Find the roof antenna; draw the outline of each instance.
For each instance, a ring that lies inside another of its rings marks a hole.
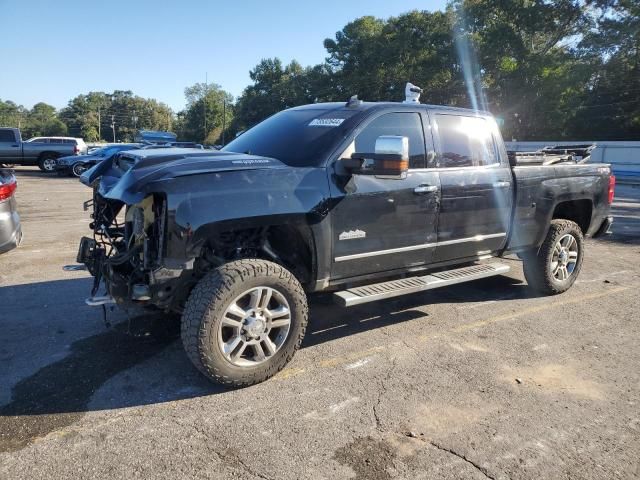
[[[358,95],[354,95],[350,97],[346,104],[346,107],[356,107],[361,105],[362,104],[362,100],[358,99]]]
[[[420,95],[423,91],[423,89],[417,86],[416,86],[409,82],[407,82],[405,88],[405,100],[402,102],[411,104],[414,103],[419,103],[419,99]]]

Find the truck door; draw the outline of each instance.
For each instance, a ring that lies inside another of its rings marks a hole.
[[[376,139],[384,135],[396,135],[408,137],[410,161],[408,176],[403,179],[387,179],[355,174],[345,178],[334,175],[330,177],[333,205],[331,212],[332,238],[332,278],[345,278],[372,273],[419,266],[429,262],[435,247],[439,188],[437,173],[426,169],[425,156],[426,147],[431,148],[431,138],[426,146],[422,121],[429,121],[417,108],[416,111],[388,112],[369,119],[355,134],[345,152],[340,152],[339,158],[349,156],[351,152],[373,152]]]
[[[13,129],[0,129],[0,163],[12,163],[21,159],[20,139],[16,139]]]
[[[432,167],[438,172],[442,191],[438,221],[437,244],[433,259],[436,262],[479,256],[500,250],[506,243],[513,196],[512,173],[506,159],[499,155],[497,140],[494,135],[491,121],[482,117],[446,113],[436,113],[432,115],[437,154]]]

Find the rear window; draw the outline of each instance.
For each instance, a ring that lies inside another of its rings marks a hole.
[[[13,131],[9,130],[0,130],[0,142],[15,142],[15,139]]]
[[[490,125],[485,118],[460,115],[453,115],[435,114],[435,120],[440,146],[437,162],[437,167],[457,167],[484,166],[499,163]]]
[[[305,109],[288,110],[275,114],[249,130],[225,146],[221,151],[253,154],[277,159],[290,166],[318,166],[345,136],[358,115],[358,111],[337,109],[327,110],[311,108]]]

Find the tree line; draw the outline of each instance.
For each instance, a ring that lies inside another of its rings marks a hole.
[[[328,55],[323,63],[304,67],[295,60],[285,65],[279,58],[263,59],[250,71],[251,82],[236,100],[218,85],[199,83],[185,89],[186,109],[174,113],[166,104],[134,95],[131,91],[93,92],[75,97],[59,112],[49,105],[39,102],[30,111],[12,102],[0,100],[0,125],[21,126],[26,136],[59,134],[84,137],[87,141],[114,140],[130,141],[137,129],[143,128],[175,131],[181,139],[214,144],[230,138],[276,112],[296,105],[327,101],[345,101],[354,94],[365,100],[401,101],[404,97],[404,84],[409,81],[424,88],[421,102],[484,109],[496,114],[506,139],[530,140],[571,139],[640,139],[640,0],[453,0],[444,11],[413,11],[384,20],[368,16],[355,19],[323,43]]]

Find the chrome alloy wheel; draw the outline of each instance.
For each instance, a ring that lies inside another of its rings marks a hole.
[[[279,292],[273,288],[261,286],[252,288],[239,295],[226,309],[219,327],[218,338],[218,344],[221,351],[227,360],[235,366],[243,367],[254,366],[266,361],[278,352],[287,339],[291,325],[291,311],[285,297]]]
[[[552,274],[556,280],[563,281],[567,280],[574,272],[577,263],[579,252],[578,243],[572,234],[566,234],[560,238],[554,247],[551,258],[551,270]]]
[[[45,171],[50,172],[51,172],[55,169],[56,165],[56,159],[52,158],[45,158],[42,162],[43,167]]]

